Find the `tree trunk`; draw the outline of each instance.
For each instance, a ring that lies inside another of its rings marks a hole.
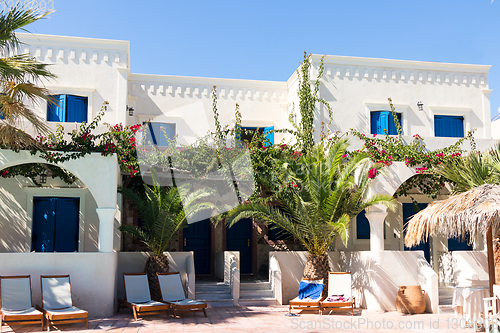
[[[324,255],[319,255],[321,256],[309,254],[308,259],[305,266],[303,274],[303,278],[312,279],[324,279],[324,283],[325,287],[323,291],[322,296],[327,297],[328,281],[328,276],[330,271],[329,258],[327,253],[322,254]]]
[[[159,256],[152,255],[148,258],[143,272],[147,273],[151,297],[154,300],[161,300],[161,294],[156,273],[165,273],[169,271],[169,265],[168,260],[166,256]]]

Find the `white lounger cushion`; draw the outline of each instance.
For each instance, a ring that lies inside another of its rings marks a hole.
[[[26,278],[1,278],[1,306],[2,310],[24,310],[32,308],[31,297],[31,291],[30,280],[27,276]]]
[[[175,301],[169,302],[176,305],[200,305],[205,304],[205,303],[189,299],[183,299],[185,300]]]
[[[38,315],[42,314],[41,312],[36,309],[32,307],[31,308],[22,310],[2,310],[2,312],[3,314],[8,316],[19,315]]]
[[[85,314],[88,312],[73,306],[68,308],[62,309],[55,309],[47,310],[45,311],[51,314],[58,314],[56,315],[65,314]]]
[[[71,308],[72,304],[71,291],[69,277],[60,277],[54,278],[50,277],[43,277],[42,280],[43,304],[43,308],[46,310],[63,309]]]
[[[157,276],[158,278],[162,297],[163,301],[167,302],[171,302],[178,301],[186,299],[180,276],[180,274],[162,274]]]
[[[289,302],[304,302],[319,303],[319,300],[322,298],[320,297],[316,299],[312,299],[308,297],[303,299],[300,299],[299,296],[298,296]]]
[[[166,303],[155,301],[149,301],[145,303],[131,303],[134,304],[135,306],[142,307],[147,307],[156,306],[167,305]]]
[[[124,275],[124,280],[126,296],[126,300],[131,303],[146,303],[151,301],[150,291],[149,288],[148,279],[146,274],[142,275]]]

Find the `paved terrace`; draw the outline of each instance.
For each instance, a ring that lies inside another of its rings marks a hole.
[[[302,311],[298,317],[288,317],[284,315],[289,311],[287,306],[276,307],[245,307],[207,308],[207,319],[199,312],[167,319],[166,315],[147,316],[135,321],[130,309],[123,310],[111,317],[103,319],[93,319],[89,321],[89,330],[85,330],[85,325],[77,324],[62,325],[55,327],[50,331],[76,332],[138,332],[142,333],[161,332],[293,332],[396,332],[473,332],[473,328],[465,328],[465,323],[455,318],[451,308],[442,306],[439,314],[405,315],[395,312],[384,313],[358,309],[354,316],[338,312],[334,315],[326,315],[320,316],[316,313]],[[33,325],[8,327],[4,326],[2,332],[39,332],[41,327]]]

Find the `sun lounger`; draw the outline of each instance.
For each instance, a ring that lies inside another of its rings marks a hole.
[[[299,285],[299,295],[294,299],[289,301],[289,312],[290,314],[292,309],[309,310],[314,310],[320,312],[320,303],[323,299],[321,296],[324,286],[323,278],[319,280],[309,279],[302,279]]]
[[[48,332],[50,329],[50,325],[60,324],[77,323],[81,322],[86,324],[86,328],[88,328],[88,312],[73,306],[71,289],[70,276],[68,275],[42,275],[40,278],[41,283],[42,305],[40,309],[44,314]]]
[[[167,318],[169,318],[169,311],[170,305],[166,303],[151,299],[148,279],[146,273],[123,273],[123,279],[125,291],[125,300],[119,299],[119,305],[118,310],[122,307],[132,308],[135,321],[138,315],[150,315],[167,313]]]
[[[29,274],[24,276],[4,276],[0,277],[0,333],[2,330],[2,325],[5,323],[9,323],[12,325],[17,325],[40,324],[42,331],[44,327],[43,314],[32,306],[31,287],[31,282]]]
[[[205,309],[208,304],[186,298],[182,284],[179,272],[170,272],[168,273],[157,273],[158,282],[160,287],[161,295],[163,301],[169,303],[171,306],[174,316],[179,312],[189,312],[202,311],[205,317],[207,316]]]
[[[324,300],[320,302],[321,311],[320,313],[322,314],[324,310],[333,311],[351,311],[351,315],[353,315],[355,300],[352,294],[352,277],[350,272],[329,272],[328,292],[328,296]]]

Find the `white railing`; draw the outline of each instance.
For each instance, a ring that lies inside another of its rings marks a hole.
[[[230,286],[231,296],[232,294],[233,303],[235,306],[239,305],[240,287],[240,274],[239,255],[239,251],[225,251],[216,253],[215,258],[215,276],[220,279],[223,279],[225,284]]]
[[[226,261],[228,269],[227,269],[229,277],[229,283],[234,306],[239,306],[240,288],[240,273],[239,256],[239,252],[232,252],[226,251],[227,254]]]
[[[283,305],[282,288],[282,278],[280,265],[278,259],[273,255],[269,255],[269,279],[273,293],[274,298],[275,298],[279,305]]]
[[[194,258],[194,254],[186,258],[186,282],[187,298],[195,300],[195,275]]]
[[[418,257],[418,264],[419,268],[418,273],[418,282],[426,294],[426,312],[434,313],[438,313],[439,296],[438,291],[439,286],[438,279],[438,275],[423,256]]]

